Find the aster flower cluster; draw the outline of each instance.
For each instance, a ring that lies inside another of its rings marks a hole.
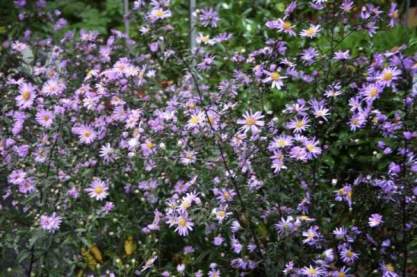
[[[0,76],[0,171],[3,182],[1,209],[10,232],[0,231],[3,251],[22,262],[13,269],[17,277],[21,272],[47,275],[84,274],[118,276],[295,276],[407,276],[415,263],[417,224],[417,147],[416,140],[417,56],[412,45],[403,44],[391,49],[375,48],[374,41],[398,23],[398,10],[395,4],[379,6],[347,0],[333,2],[320,0],[287,2],[277,18],[268,18],[262,26],[265,40],[261,46],[248,44],[235,34],[220,32],[222,7],[202,7],[195,14],[198,24],[197,47],[189,57],[187,46],[181,45],[175,25],[176,11],[168,0],[134,1],[132,17],[142,24],[137,29],[141,38],[137,40],[115,29],[106,37],[94,31],[67,32],[58,40],[15,39],[7,51],[7,66]],[[14,1],[23,15],[25,1]],[[236,41],[247,48],[242,51],[234,51]],[[63,20],[56,18],[55,29],[66,25]]]

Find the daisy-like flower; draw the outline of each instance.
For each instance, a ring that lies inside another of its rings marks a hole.
[[[294,30],[295,27],[290,21],[286,20],[278,19],[277,24],[277,29],[281,32],[285,33],[291,36],[295,36],[296,34]]]
[[[92,199],[93,198],[97,200],[101,200],[105,199],[108,195],[108,186],[105,182],[98,178],[95,178],[92,182],[89,187],[84,190],[89,194],[89,195]]]
[[[273,88],[280,89],[283,85],[283,81],[281,80],[288,78],[283,76],[280,73],[280,69],[278,68],[273,71],[270,72],[265,70],[264,72],[269,76],[262,81],[265,83],[271,83],[271,87]]]
[[[175,222],[176,227],[175,231],[181,236],[187,236],[189,232],[193,230],[193,226],[194,226],[193,222],[189,219],[187,214],[186,213],[182,213],[176,217]]]
[[[113,149],[109,142],[107,144],[102,146],[99,153],[100,157],[107,163],[109,163],[115,160],[116,158],[116,152],[114,148]]]
[[[45,110],[40,110],[36,115],[36,120],[42,127],[49,128],[52,126],[55,116],[53,112]]]
[[[314,139],[304,140],[304,145],[307,151],[307,158],[310,158],[308,159],[314,158],[321,154],[322,150],[321,149],[318,145],[319,145],[319,142],[316,140]]]
[[[56,79],[51,79],[44,84],[41,91],[42,94],[48,96],[54,96],[61,95],[64,91],[66,87],[64,82],[62,80]]]
[[[325,120],[326,122],[329,115],[329,110],[330,109],[326,108],[324,100],[320,101],[314,99],[310,101],[310,102],[313,113],[313,114],[315,117],[316,118],[320,118]]]
[[[310,27],[306,29],[305,29],[299,34],[303,37],[313,38],[317,37],[317,36],[320,31],[320,25],[310,25]]]
[[[358,112],[358,113],[353,115],[351,118],[349,123],[350,127],[351,130],[354,131],[361,128],[365,125],[366,121],[366,117],[364,113],[362,112]]]
[[[352,189],[351,185],[346,185],[340,189],[336,191],[336,196],[335,200],[338,201],[345,201],[348,203],[349,207],[351,207],[352,201]]]
[[[203,122],[204,122],[205,116],[203,112],[200,112],[192,114],[187,123],[186,128],[190,129],[194,129],[200,127],[198,126],[202,126]]]
[[[382,277],[396,277],[400,276],[395,272],[395,267],[390,263],[384,264],[386,263],[382,263],[380,267],[382,272]]]
[[[303,232],[302,234],[305,238],[302,242],[311,246],[317,244],[321,237],[321,235],[319,231],[319,227],[317,226],[313,226],[308,229],[308,230]]]
[[[219,19],[218,13],[212,8],[207,8],[209,9],[202,9],[200,14],[199,16],[199,20],[202,26],[206,27],[210,26],[211,27],[217,27],[217,26]]]
[[[236,122],[241,125],[243,125],[240,129],[246,133],[250,131],[254,134],[256,134],[260,132],[260,127],[264,127],[264,121],[260,119],[264,117],[260,111],[253,113],[250,111],[246,111],[244,115],[243,114],[243,119],[240,119]]]
[[[339,228],[335,228],[335,231],[334,229],[333,233],[336,239],[340,240],[344,239],[347,234],[347,229],[344,227],[337,227]]]
[[[292,145],[292,137],[285,135],[280,135],[280,136],[273,138],[272,142],[269,144],[268,149],[268,150],[273,151],[287,147]]]
[[[275,174],[279,173],[281,170],[286,168],[284,164],[284,156],[281,151],[277,150],[279,151],[274,151],[273,155],[271,156],[272,164],[271,168],[273,169]]]
[[[330,276],[333,277],[353,277],[353,275],[349,274],[349,269],[344,266],[342,268],[334,271],[332,273]]]
[[[278,235],[283,236],[288,234],[294,231],[298,228],[299,224],[296,222],[292,216],[288,216],[285,220],[285,218],[281,218],[281,219],[278,223],[274,225],[275,228],[278,233]]]
[[[59,229],[60,225],[62,222],[62,217],[61,217],[54,212],[50,215],[42,215],[39,222],[42,229],[51,233],[53,233]]]
[[[215,216],[219,223],[222,223],[230,214],[231,216],[231,212],[227,212],[227,206],[224,207],[216,208],[213,209],[212,214],[215,215]]]
[[[155,144],[150,140],[148,139],[144,142],[146,143],[141,144],[141,149],[144,156],[147,157],[155,153],[156,151],[156,144]]]
[[[18,184],[18,188],[20,193],[27,194],[34,192],[36,189],[35,184],[32,178],[30,177],[26,178],[22,181],[22,182]]]
[[[382,92],[382,88],[377,84],[368,84],[370,85],[366,85],[363,89],[360,90],[360,94],[365,97],[365,99],[369,102],[373,101],[379,97],[381,92]]]
[[[186,150],[181,153],[180,163],[184,165],[188,165],[192,164],[196,162],[196,152],[192,150]]]
[[[17,102],[17,106],[21,109],[26,109],[32,106],[35,98],[36,97],[35,88],[34,86],[28,83],[23,83],[19,85],[19,95],[15,98]]]
[[[309,124],[309,119],[306,117],[301,117],[303,118],[297,117],[289,122],[287,125],[288,128],[293,130],[295,133],[299,133],[304,131],[309,127],[308,122]]]
[[[349,50],[343,51],[339,50],[341,51],[336,51],[334,55],[334,59],[339,61],[343,60],[347,60],[350,59],[350,55]]]
[[[344,263],[348,264],[349,265],[353,264],[359,257],[359,254],[356,253],[352,251],[353,250],[349,247],[343,247],[340,251],[340,255]]]
[[[165,19],[166,18],[171,17],[172,14],[170,10],[165,10],[161,7],[154,7],[156,8],[152,9],[148,16],[151,22],[154,23],[159,20]]]
[[[77,127],[76,133],[78,134],[80,142],[84,144],[91,144],[96,138],[96,133],[93,128],[89,126],[84,125],[78,128]]]
[[[383,219],[382,215],[375,213],[376,214],[372,214],[369,218],[369,222],[368,220],[369,226],[373,228],[378,226],[383,223]]]
[[[384,87],[388,87],[392,86],[393,81],[397,80],[399,75],[401,74],[401,71],[395,67],[387,67],[389,68],[385,68],[377,75],[376,79],[380,85]]]
[[[325,276],[326,272],[327,271],[325,271],[319,267],[313,267],[311,264],[309,267],[305,267],[300,270],[300,272],[303,276],[312,277],[316,277]]]
[[[319,54],[319,53],[315,48],[311,47],[302,51],[301,55],[301,59],[308,65],[309,65],[313,64],[316,58]]]

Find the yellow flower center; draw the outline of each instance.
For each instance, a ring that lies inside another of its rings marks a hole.
[[[184,199],[181,205],[182,208],[185,209],[189,209],[187,208],[191,207],[191,202],[189,200],[185,199],[185,201]]]
[[[245,120],[246,125],[251,126],[255,125],[256,123],[256,119],[252,116],[248,116]]]
[[[340,277],[344,277],[347,275],[343,272],[339,272],[337,276]]]
[[[352,125],[357,126],[361,125],[358,123],[360,123],[359,120],[355,118],[356,119],[352,119]]]
[[[313,152],[315,150],[315,146],[312,144],[307,144],[306,147],[309,152]]]
[[[287,145],[285,140],[283,139],[278,139],[280,140],[276,140],[278,141],[276,142],[278,147],[281,148],[286,146]]]
[[[311,27],[307,29],[306,32],[307,36],[314,36],[316,32],[316,31],[314,27]]]
[[[187,223],[187,221],[182,217],[181,216],[178,220],[178,225],[181,227],[186,227]]]
[[[48,121],[49,120],[49,116],[48,115],[44,115],[43,118],[44,121]]]
[[[316,275],[317,274],[317,270],[315,268],[311,267],[308,269],[308,273],[312,275]]]
[[[220,218],[224,218],[225,216],[225,211],[221,210],[219,211],[217,211],[217,216]]]
[[[378,94],[378,90],[374,87],[372,87],[369,92],[369,96],[374,97],[376,97]]]
[[[190,122],[192,125],[196,125],[199,124],[200,120],[198,116],[195,115],[191,116],[190,121]]]
[[[385,266],[387,271],[390,272],[394,272],[395,270],[393,265],[391,264],[386,264]]]
[[[353,252],[350,250],[349,249],[346,253],[346,256],[350,258],[353,256]]]
[[[284,30],[289,30],[293,27],[292,26],[291,22],[288,21],[284,21],[282,25]]]
[[[104,192],[104,188],[101,186],[96,186],[94,190],[94,192],[98,195],[102,194]]]
[[[200,39],[201,39],[202,42],[207,43],[209,40],[209,35],[202,35]]]
[[[392,80],[393,76],[393,73],[391,71],[388,71],[384,72],[383,76],[383,80],[385,81],[389,81]]]
[[[273,81],[276,81],[280,79],[280,74],[276,71],[270,74],[272,75],[270,76]]]
[[[91,131],[87,130],[86,131],[85,130],[83,134],[84,136],[84,137],[88,138],[92,135]]]
[[[31,96],[31,92],[28,90],[24,90],[22,93],[22,97],[24,101],[28,101],[29,100]]]
[[[300,129],[304,127],[305,125],[303,121],[301,120],[297,120],[295,124],[295,127],[298,129]]]
[[[153,149],[155,146],[156,145],[151,142],[147,142],[146,145],[149,149]]]
[[[307,238],[310,240],[314,239],[315,235],[315,233],[311,231],[308,231],[307,234]]]
[[[163,17],[165,14],[163,10],[161,9],[157,9],[154,14],[155,14],[156,17]]]

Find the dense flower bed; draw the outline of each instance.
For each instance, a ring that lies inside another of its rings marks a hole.
[[[9,276],[31,275],[41,276],[86,275],[133,276],[234,276],[238,274],[252,276],[411,276],[417,262],[416,214],[417,210],[416,104],[417,88],[413,83],[417,69],[417,57],[412,37],[398,26],[399,12],[396,3],[380,6],[346,0],[333,2],[321,0],[289,2],[279,10],[280,18],[265,18],[262,28],[265,44],[258,49],[230,32],[222,32],[222,20],[215,8],[205,7],[197,11],[197,47],[190,56],[187,41],[177,33],[177,23],[182,20],[167,0],[135,1],[130,17],[140,35],[137,39],[115,30],[106,38],[95,31],[65,32],[59,39],[36,38],[28,31],[5,47],[0,82],[1,93],[0,144],[2,192],[0,242],[1,248],[0,271]],[[55,12],[55,30],[61,30],[67,23]],[[26,1],[14,1],[23,10]]]

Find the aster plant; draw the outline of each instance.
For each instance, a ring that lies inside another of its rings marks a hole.
[[[226,15],[232,4],[202,5],[196,12],[196,48],[190,51],[186,31],[186,8],[176,1],[161,0],[145,1],[132,1],[125,32],[113,29],[106,35],[94,30],[66,30],[59,12],[49,13],[42,0],[34,14],[49,14],[44,20],[56,28],[46,37],[29,31],[9,38],[9,45],[2,50],[0,81],[0,168],[1,188],[0,271],[6,276],[274,276],[412,276],[417,260],[417,189],[416,126],[417,68],[416,42],[411,33],[398,26],[400,13],[398,5],[345,0],[339,1],[283,1],[256,26],[257,40],[244,40],[241,34],[232,32]],[[24,1],[14,1],[20,15],[32,16]]]

